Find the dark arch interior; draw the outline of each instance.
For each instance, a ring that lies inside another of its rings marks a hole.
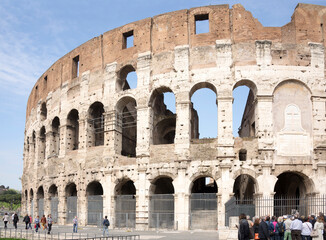
[[[246,174],[241,174],[241,175],[237,177],[234,183],[233,190],[234,196],[238,199],[253,199],[253,198],[255,191],[255,183],[253,179],[250,175]]]
[[[95,181],[93,182],[91,182],[87,187],[87,191],[86,189],[87,195],[103,195],[103,190],[102,186],[99,182]]]
[[[39,187],[38,192],[37,190],[37,195],[38,199],[44,198],[44,192],[43,187]]]
[[[121,185],[117,190],[116,193],[118,195],[135,195],[136,193],[136,189],[134,185],[133,181],[129,180],[128,181],[122,184]]]
[[[28,192],[29,191],[25,190],[25,200],[29,199],[28,198]]]
[[[293,172],[287,172],[279,175],[274,189],[275,195],[275,197],[297,197],[295,198],[305,197],[306,193],[306,188],[304,182],[304,178],[298,174]]]
[[[152,193],[155,194],[174,194],[174,188],[172,183],[172,179],[168,177],[163,177],[158,179],[153,183],[152,184]]]
[[[40,110],[41,120],[45,120],[47,117],[47,109],[46,104],[44,101],[41,106],[41,112]]]
[[[191,193],[217,193],[218,189],[217,190],[217,185],[214,179],[210,177],[203,177],[199,178],[193,182],[193,187],[192,185]]]
[[[77,192],[76,185],[73,183],[72,183],[66,186],[66,196],[68,197],[73,196],[77,196]]]
[[[89,118],[88,122],[89,126],[93,133],[93,139],[91,140],[88,141],[92,141],[92,146],[99,146],[104,145],[104,118],[103,114],[104,112],[104,108],[103,104],[99,102],[95,102],[90,106],[89,113]]]
[[[78,149],[79,141],[78,136],[79,138],[79,114],[77,110],[76,109],[72,109],[68,115],[67,127],[67,131],[69,138],[67,142],[68,142],[69,148],[70,150],[74,150]]]
[[[51,185],[51,187],[49,189],[49,195],[52,197],[58,197],[58,193],[57,186],[55,185]]]
[[[33,200],[34,194],[32,189],[30,189],[30,199]]]

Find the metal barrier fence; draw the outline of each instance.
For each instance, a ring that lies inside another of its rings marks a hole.
[[[150,206],[149,223],[150,228],[154,228],[159,229],[159,228],[168,229],[173,229],[174,227],[174,198],[173,194],[156,194],[151,196],[150,202]]]
[[[311,214],[315,214],[316,215],[320,212],[326,212],[326,195],[321,195],[319,196],[308,196],[300,198],[294,197],[275,196],[273,197],[261,197],[245,199],[237,199],[233,197],[225,204],[226,218],[225,220],[227,227],[229,223],[229,217],[234,216],[238,216],[242,213],[252,216],[257,216],[272,215],[277,216],[288,215],[292,215],[296,213],[307,216]]]
[[[51,200],[51,214],[53,221],[53,222],[57,223],[58,221],[58,207],[59,201],[58,197],[52,197]]]
[[[67,217],[66,222],[68,223],[72,223],[75,216],[77,216],[77,196],[69,196],[71,197],[67,197]]]
[[[134,195],[118,195],[117,194],[115,203],[116,207],[115,216],[115,226],[119,228],[135,228],[136,214],[136,199]]]
[[[20,229],[22,230],[8,229],[0,229],[0,238],[9,238],[22,239],[41,240],[39,239],[46,240],[46,239],[50,240],[54,239],[61,240],[86,239],[84,240],[91,239],[95,240],[97,239],[102,240],[100,239],[107,240],[138,240],[140,239],[140,235],[131,234],[125,235],[112,235],[104,237],[103,236],[98,234],[80,233],[76,233],[66,232],[54,234],[47,234],[47,232],[41,233],[40,232],[36,233],[33,231],[26,230]]]
[[[86,222],[90,225],[94,225],[101,226],[103,219],[103,199],[102,195],[90,195],[92,196],[88,196],[88,222]]]

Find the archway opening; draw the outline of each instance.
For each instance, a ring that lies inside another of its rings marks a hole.
[[[136,214],[136,199],[135,197],[136,193],[136,189],[134,185],[134,182],[128,179],[124,179],[123,181],[116,186],[115,206],[115,211],[116,221],[115,223],[117,227],[124,228],[134,228],[135,226]]]
[[[38,189],[37,194],[37,202],[38,214],[40,217],[41,218],[44,214],[44,190],[42,186],[41,185]]]
[[[100,146],[104,145],[104,129],[105,121],[103,113],[104,113],[104,107],[102,103],[100,102],[94,102],[90,107],[88,113],[89,114],[88,119],[88,134],[88,145],[89,147],[94,146]]]
[[[240,204],[246,202],[244,201],[248,201],[252,202],[253,200],[254,195],[255,191],[255,181],[250,175],[246,174],[241,174],[241,175],[237,177],[234,183],[233,190],[234,195],[237,200],[240,201]]]
[[[191,139],[199,139],[216,138],[218,133],[217,110],[218,110],[217,105],[217,99],[216,88],[212,84],[204,82],[206,83],[200,83],[195,85],[192,89],[190,93],[191,101],[192,104],[191,109]]]
[[[72,109],[68,115],[67,120],[67,150],[74,150],[78,149],[79,143],[79,114],[77,110],[76,109]]]
[[[26,190],[24,191],[25,203],[25,211],[27,215],[28,213],[28,191]]]
[[[308,212],[308,207],[305,203],[305,199],[308,191],[313,189],[313,185],[311,184],[309,189],[307,189],[305,182],[309,182],[308,177],[302,175],[295,172],[285,172],[280,174],[274,188],[275,195],[274,196],[274,215],[279,215],[280,213],[285,214],[293,214],[297,212],[303,215],[311,214],[311,212]]]
[[[118,91],[124,91],[129,89],[133,89],[137,88],[137,74],[133,66],[129,65],[127,65],[120,70],[119,75],[118,83],[117,85]]]
[[[122,139],[118,142],[121,142],[121,155],[131,157],[136,157],[137,135],[137,108],[136,110],[137,105],[135,99],[131,97],[124,97],[118,102],[117,106],[117,110],[118,114],[117,113],[118,127],[119,127],[118,132],[123,133],[119,135]]]
[[[52,152],[51,150],[52,155],[56,156],[59,155],[60,149],[60,121],[58,117],[55,117],[52,122],[52,135],[53,139],[52,140]]]
[[[51,215],[53,222],[58,222],[58,206],[59,202],[58,197],[58,189],[56,185],[54,184],[52,184],[49,189],[50,209]]]
[[[47,119],[47,109],[46,104],[44,101],[41,106],[40,113],[40,117],[42,122],[43,121]]]
[[[214,179],[208,176],[204,176],[195,180],[192,184],[190,200],[190,229],[206,229],[215,230],[217,227],[217,191],[218,193],[217,185]]]
[[[46,153],[46,131],[44,126],[40,129],[39,146],[39,152],[40,156],[39,163],[42,164],[45,159]]]
[[[92,225],[96,225],[101,224],[101,222],[103,218],[103,188],[100,182],[96,181],[92,181],[94,182],[89,183],[86,189],[87,199],[88,205],[87,203],[88,215],[88,224]]]
[[[72,222],[74,217],[77,216],[77,189],[75,183],[71,183],[67,185],[65,190],[66,198],[66,223],[70,223]]]
[[[175,139],[176,120],[175,107],[175,96],[171,89],[166,87],[162,87],[155,90],[152,94],[149,104],[152,110],[153,116],[152,120],[153,126],[152,142],[154,145],[165,144],[173,144]]]
[[[158,229],[160,228],[169,229],[173,229],[174,225],[174,188],[172,182],[173,180],[169,177],[160,177],[155,180],[151,185],[150,190],[151,194],[150,199],[150,228],[154,228]]]
[[[256,132],[255,115],[255,106],[256,108],[255,99],[255,93],[256,89],[255,85],[251,82],[247,81],[239,81],[233,90],[233,110],[232,108],[233,116],[233,137],[255,137]]]

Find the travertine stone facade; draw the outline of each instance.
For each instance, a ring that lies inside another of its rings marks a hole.
[[[235,5],[231,8],[227,5],[208,6],[168,13],[138,21],[112,30],[90,40],[68,53],[52,65],[37,81],[28,99],[25,132],[24,167],[22,182],[24,210],[35,215],[42,209],[46,214],[56,211],[59,224],[70,224],[69,213],[78,215],[81,226],[92,223],[88,211],[90,203],[89,196],[102,196],[103,214],[109,216],[113,226],[117,226],[119,195],[133,195],[135,200],[134,228],[145,229],[151,227],[151,203],[157,194],[169,194],[173,196],[173,228],[183,230],[196,228],[191,203],[192,193],[212,192],[212,184],[216,186],[216,217],[219,228],[225,227],[225,203],[234,195],[241,198],[263,196],[271,197],[275,195],[301,196],[326,194],[326,96],[325,65],[326,7],[313,5],[299,4],[294,12],[291,22],[282,27],[264,27],[247,11],[240,5]],[[218,111],[218,137],[214,139],[198,139],[198,116],[191,103],[191,95],[200,88],[208,88],[215,91]],[[232,90],[243,85],[251,88],[240,131],[240,137],[234,138],[232,132]],[[173,92],[176,100],[176,114],[168,112],[161,97],[164,92]],[[208,18],[210,32],[196,34],[196,20]],[[134,70],[137,75],[137,87],[130,90],[125,76]],[[129,36],[133,36],[133,46],[126,46]],[[212,182],[199,184],[197,180],[209,178]],[[60,204],[51,203],[55,197]]]

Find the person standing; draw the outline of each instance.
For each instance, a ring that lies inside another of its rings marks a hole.
[[[15,228],[16,230],[17,228],[17,223],[19,222],[19,218],[16,212],[14,215],[13,222],[13,224]]]
[[[314,229],[316,229],[318,233],[318,237],[313,239],[316,240],[323,240],[324,224],[321,218],[322,217],[317,217],[317,221],[315,222]]]
[[[259,228],[260,220],[257,216],[257,218],[255,218],[253,227],[254,231],[254,239],[259,239]]]
[[[302,221],[298,219],[298,215],[295,215],[293,220],[290,226],[291,232],[291,236],[292,240],[301,240],[302,223]]]
[[[103,237],[107,236],[106,235],[106,232],[108,237],[109,235],[108,227],[110,226],[110,223],[106,215],[105,217],[102,224],[103,226]]]
[[[304,219],[304,223],[302,225],[302,230],[301,232],[302,240],[311,240],[311,236],[310,235],[312,231],[312,225],[309,220],[311,220],[307,217],[305,218]]]
[[[25,227],[26,231],[28,228],[29,222],[30,224],[30,219],[28,215],[29,214],[26,214],[23,220],[23,223],[24,221],[26,226]]]
[[[260,224],[259,225],[259,239],[262,240],[266,240],[270,239],[269,228],[269,227],[266,221],[267,219],[267,217],[263,217],[261,220]],[[269,221],[269,216],[268,219]]]
[[[9,216],[6,212],[5,215],[3,217],[4,224],[4,228],[7,229],[7,224],[9,220]]]
[[[292,216],[286,216],[285,218],[286,220],[284,222],[285,227],[284,240],[292,240],[291,235],[291,231],[290,227],[292,222],[291,217]]]
[[[78,220],[76,215],[75,218],[73,220],[73,233],[77,233],[78,225]]]
[[[283,218],[281,217],[279,217],[277,222],[275,226],[275,240],[283,240],[284,237],[285,227],[283,220]]]
[[[41,219],[42,229],[45,230],[46,228],[46,221],[47,223],[46,218],[44,214],[43,217]]]
[[[52,229],[52,224],[53,220],[52,219],[51,214],[49,214],[47,219],[48,229],[48,233],[49,235]]]
[[[37,233],[40,226],[40,220],[38,215],[35,219],[35,223],[34,221],[35,225],[35,230]]]
[[[32,226],[31,225],[33,221],[32,220],[32,216],[30,214],[29,219],[29,224],[28,228],[32,230]]]

